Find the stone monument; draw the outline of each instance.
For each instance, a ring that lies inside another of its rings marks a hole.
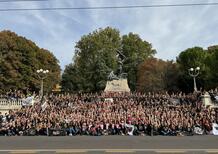
[[[211,99],[211,97],[208,92],[206,92],[201,96],[202,100],[202,101],[204,105],[205,106],[209,106],[213,105]]]
[[[205,107],[209,107],[208,106],[211,108],[218,108],[217,104],[214,103],[211,99],[211,97],[209,93],[207,91],[205,94],[201,96],[202,100],[203,103]]]
[[[112,70],[108,76],[108,80],[106,84],[105,90],[103,91],[108,92],[130,92],[130,89],[128,85],[127,78],[127,73],[123,73],[123,62],[125,61],[125,57],[121,52],[117,51],[117,57],[119,65],[118,71],[118,75],[115,75],[114,70],[113,72]]]

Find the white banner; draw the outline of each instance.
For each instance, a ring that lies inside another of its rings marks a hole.
[[[200,127],[199,126],[195,126],[194,129],[194,133],[199,135],[203,135],[204,134],[204,130]]]
[[[108,102],[113,102],[113,98],[105,98],[105,100],[103,101]]]
[[[48,106],[47,102],[46,101],[41,105],[42,111],[46,111],[45,110]]]
[[[125,127],[130,128],[132,129],[129,131],[128,130],[128,135],[132,136],[133,134],[134,129],[134,125],[126,124],[125,123]]]
[[[180,100],[179,99],[171,98],[170,97],[170,102],[174,105],[179,105],[180,104]]]
[[[213,135],[218,135],[218,124],[214,123],[212,125],[213,129],[212,130]]]
[[[218,101],[218,96],[215,96],[216,101]]]
[[[29,96],[31,97],[27,97],[27,98],[22,100],[22,105],[25,106],[29,106],[34,105],[34,96]]]

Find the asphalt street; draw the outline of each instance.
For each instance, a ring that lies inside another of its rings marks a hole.
[[[198,154],[205,153],[218,153],[218,136],[198,136],[174,137],[152,136],[154,137],[146,136],[100,136],[96,137],[88,136],[76,136],[54,137],[45,137],[41,136],[27,137],[20,137],[17,136],[13,137],[0,137],[0,153],[97,153],[159,153],[194,153]]]

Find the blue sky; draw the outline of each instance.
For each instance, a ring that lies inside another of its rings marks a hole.
[[[0,12],[0,30],[10,30],[35,42],[39,47],[49,49],[59,59],[62,69],[72,61],[75,43],[84,35],[89,33],[99,28],[103,28],[109,26],[119,29],[122,35],[131,32],[139,34],[141,38],[151,43],[157,51],[156,57],[169,60],[174,59],[182,51],[190,47],[199,46],[206,48],[207,46],[218,44],[218,5],[214,6],[181,7],[151,8],[124,9],[102,10],[69,10],[47,11],[32,11],[10,12]],[[20,2],[0,3],[0,9],[11,8],[31,8],[54,7],[82,7],[105,6],[139,5],[166,4],[196,3],[205,2],[218,2],[217,0],[47,0],[49,1],[37,2]]]

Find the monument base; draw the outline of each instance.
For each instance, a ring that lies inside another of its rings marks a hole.
[[[205,94],[201,96],[202,98],[202,103],[203,101],[204,106],[209,106],[213,105],[211,99],[211,97],[207,91]]]
[[[205,107],[209,107],[208,106],[211,108],[218,108],[218,104],[217,106],[213,101],[212,103],[211,97],[207,91],[203,96],[202,94],[202,101]]]
[[[107,92],[130,92],[130,89],[128,85],[127,79],[119,79],[117,80],[107,81],[107,83],[104,91]]]

